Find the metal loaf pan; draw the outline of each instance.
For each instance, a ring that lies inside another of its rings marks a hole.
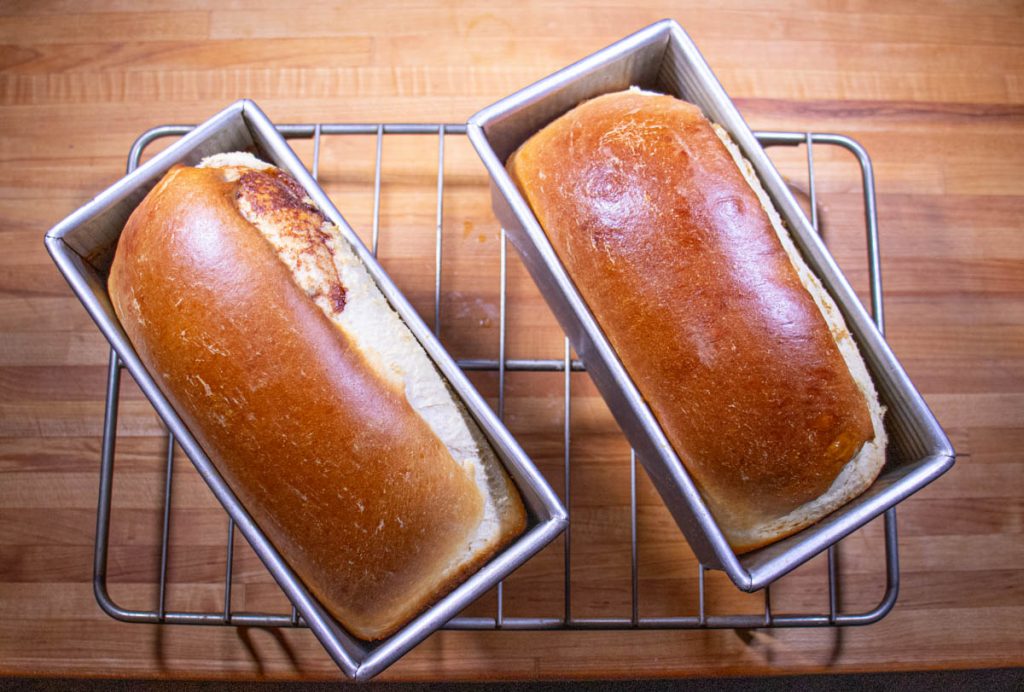
[[[384,669],[492,587],[560,534],[568,521],[566,512],[546,481],[336,209],[271,122],[253,102],[244,99],[228,107],[115,184],[52,229],[44,239],[48,251],[80,300],[214,493],[335,662],[350,677],[366,680]],[[181,421],[139,359],[113,311],[106,284],[109,267],[124,224],[135,207],[173,164],[193,165],[209,154],[248,149],[292,174],[357,252],[391,305],[405,321],[479,425],[519,489],[528,512],[527,529],[518,540],[397,633],[381,642],[367,643],[350,636],[313,597],[254,522]]]
[[[468,121],[468,135],[491,175],[493,208],[539,287],[696,554],[706,567],[724,570],[739,588],[748,592],[764,587],[938,477],[952,466],[955,454],[948,440],[764,152],[688,35],[674,20],[662,20],[480,111]],[[885,421],[891,439],[886,464],[880,477],[865,493],[810,528],[760,550],[740,556],[731,549],[659,425],[613,351],[555,253],[538,221],[503,166],[510,154],[539,129],[588,98],[634,86],[671,94],[698,105],[709,118],[726,128],[755,169],[807,261],[835,299],[857,341],[888,412]]]

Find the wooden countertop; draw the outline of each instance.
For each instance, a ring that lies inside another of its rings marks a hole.
[[[434,635],[386,673],[388,680],[679,676],[1021,665],[1024,661],[1024,171],[1024,13],[1020,2],[814,2],[536,3],[501,12],[493,2],[306,4],[300,11],[271,2],[13,2],[0,5],[0,604],[0,673],[238,678],[336,678],[339,674],[309,632],[123,624],[100,613],[91,586],[99,449],[108,348],[43,251],[43,233],[122,174],[127,150],[139,132],[160,123],[196,123],[241,96],[255,99],[276,122],[460,122],[483,106],[665,15],[684,24],[753,128],[842,132],[862,142],[875,159],[889,342],[949,433],[960,455],[954,471],[899,507],[901,593],[894,611],[877,625],[850,629],[642,632],[445,632]],[[628,449],[584,374],[573,375],[573,610],[579,615],[629,614]],[[490,213],[485,173],[461,136],[447,140],[442,335],[456,356],[496,356],[498,226]],[[159,555],[162,439],[157,419],[131,384],[125,384],[120,426],[109,576],[112,596],[125,605],[152,608]],[[436,139],[390,137],[385,144],[381,228],[384,265],[431,320]],[[221,609],[226,518],[184,459],[176,464],[167,607]],[[641,614],[693,614],[696,585],[695,561],[645,478],[640,477],[639,502]],[[561,492],[562,375],[511,374],[506,408],[510,426]],[[818,149],[818,186],[828,241],[857,290],[866,288],[857,170],[847,153]],[[374,140],[325,139],[320,172],[330,194],[361,233],[369,232]],[[510,357],[561,356],[561,335],[516,258],[510,259]],[[842,606],[850,612],[872,608],[885,588],[879,524],[846,539],[841,550]],[[562,612],[561,543],[513,576],[506,590],[506,613],[556,615]],[[237,546],[233,606],[239,609],[284,608],[282,598],[246,546]],[[825,609],[824,562],[819,559],[782,581],[772,594],[774,612]],[[708,575],[709,612],[761,612],[761,597],[740,594],[717,575]],[[799,189],[802,151],[772,153]],[[494,377],[474,377],[485,394],[495,396]],[[474,611],[494,612],[490,595]]]

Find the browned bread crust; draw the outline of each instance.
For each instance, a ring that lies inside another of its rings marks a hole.
[[[853,377],[836,339],[853,343],[829,297],[821,310],[812,293],[816,279],[803,280],[795,262],[806,268],[794,250],[789,254],[760,199],[720,136],[697,107],[674,98],[632,90],[598,97],[581,105],[542,129],[513,154],[507,164],[573,281],[704,496],[716,520],[736,550],[742,552],[783,537],[816,520],[865,488],[881,468],[885,452],[868,443],[878,436],[864,385]],[[839,474],[863,449],[871,451],[870,473],[856,473],[856,483],[846,481],[824,502]],[[814,512],[800,511],[811,502]]]
[[[115,310],[140,358],[243,505],[305,584],[351,633],[368,640],[391,634],[522,531],[526,518],[517,492],[503,471],[491,469],[491,484],[482,488],[470,469],[460,464],[406,398],[406,394],[373,367],[347,332],[329,319],[342,314],[353,299],[330,260],[345,242],[290,177],[277,169],[173,168],[132,214],[121,237],[108,283]],[[298,286],[294,273],[263,234],[239,212],[239,205],[302,245],[292,260],[317,276],[324,289],[313,296]],[[483,521],[485,493],[501,492],[499,523],[473,553],[467,550]]]

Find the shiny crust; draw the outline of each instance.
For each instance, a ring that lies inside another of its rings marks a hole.
[[[569,274],[687,468],[734,549],[743,552],[788,535],[821,517],[810,515],[763,536],[758,529],[825,495],[842,470],[876,436],[867,400],[846,365],[820,309],[801,280],[757,196],[713,128],[696,107],[673,98],[630,91],[598,97],[577,107],[536,134],[509,159],[508,169],[529,202]]]
[[[525,521],[517,493],[505,477],[511,495],[501,529],[485,551],[467,555],[466,548],[482,520],[483,490],[411,407],[402,391],[368,366],[363,356],[321,308],[341,313],[346,308],[346,291],[337,275],[326,278],[331,290],[309,297],[264,237],[239,213],[240,200],[250,203],[250,212],[291,225],[308,236],[308,261],[319,266],[328,249],[322,217],[295,182],[277,170],[245,172],[238,180],[219,169],[176,168],[169,172],[133,213],[121,237],[108,282],[113,305],[135,349],[187,426],[254,519],[306,585],[352,634],[368,640],[387,637],[521,532]]]

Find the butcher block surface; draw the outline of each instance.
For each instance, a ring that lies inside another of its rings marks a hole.
[[[859,628],[657,631],[439,632],[381,675],[394,681],[740,675],[1011,666],[1024,665],[1024,119],[1024,6],[1019,2],[757,1],[519,3],[507,10],[492,2],[311,2],[298,9],[271,2],[13,2],[0,8],[0,674],[239,679],[338,679],[341,674],[308,631],[126,624],[104,615],[93,596],[92,567],[108,347],[42,247],[45,231],[123,175],[128,148],[141,132],[160,123],[198,123],[238,98],[253,98],[276,123],[462,122],[480,108],[660,18],[673,17],[687,29],[753,129],[840,132],[863,143],[875,162],[888,340],[952,440],[959,456],[953,471],[898,507],[901,589],[895,609],[879,623]],[[585,372],[570,381],[572,613],[579,617],[630,617],[630,450]],[[446,135],[440,335],[456,358],[498,357],[500,228],[491,213],[487,174],[463,135]],[[154,608],[160,557],[165,442],[160,421],[127,375],[122,387],[112,511],[108,581],[111,596],[124,607]],[[387,135],[382,150],[380,254],[384,266],[429,323],[433,320],[438,138]],[[223,610],[227,516],[181,454],[174,467],[166,607],[177,610]],[[698,564],[642,471],[637,471],[640,616],[695,615]],[[864,300],[868,284],[859,169],[850,153],[821,145],[814,149],[820,212],[826,242]],[[511,372],[506,377],[504,418],[559,494],[563,493],[564,374]],[[325,189],[360,235],[370,241],[376,137],[324,137],[319,172]],[[509,246],[507,358],[563,358],[563,334]],[[878,520],[842,542],[838,559],[843,613],[873,609],[886,590],[882,523]],[[503,592],[505,616],[563,616],[563,543],[561,539],[509,578]],[[232,609],[288,613],[288,604],[248,546],[236,535]],[[772,612],[828,612],[825,557],[818,557],[772,587]],[[763,613],[763,597],[739,592],[721,574],[707,573],[708,614]],[[769,151],[798,194],[808,190],[803,148]],[[496,405],[497,374],[474,372],[471,379]],[[471,615],[494,615],[494,593],[472,606]],[[294,148],[311,165],[313,144],[299,139]]]

